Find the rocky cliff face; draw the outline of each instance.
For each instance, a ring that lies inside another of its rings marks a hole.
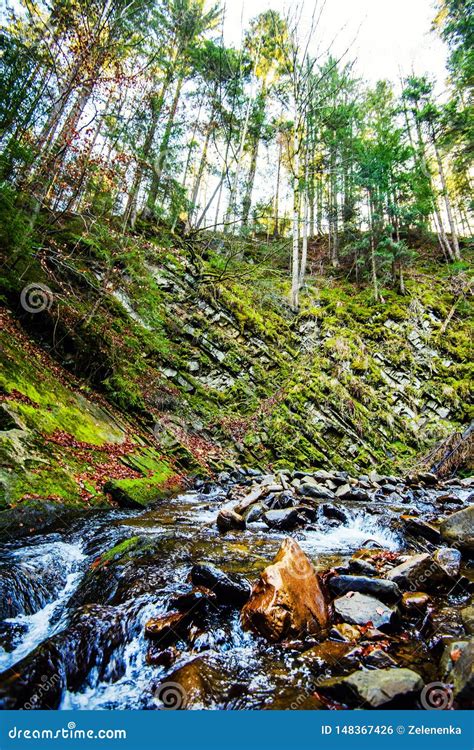
[[[104,484],[109,498],[125,504],[150,501],[177,484],[184,474],[220,470],[235,464],[280,468],[333,468],[362,474],[373,467],[387,472],[408,468],[416,456],[469,421],[469,309],[463,300],[445,333],[441,330],[455,299],[447,281],[453,270],[437,264],[417,268],[407,282],[408,295],[401,297],[387,290],[384,301],[374,305],[369,291],[334,276],[309,279],[300,314],[295,316],[286,305],[286,274],[267,277],[253,243],[242,244],[240,255],[230,263],[224,243],[215,241],[200,254],[134,238],[123,254],[91,254],[90,248],[76,246],[71,256],[67,235],[53,253],[7,271],[3,284],[8,308],[3,315],[1,419],[3,506],[34,499],[87,503],[104,502]],[[26,285],[45,284],[52,297],[38,312],[25,309],[21,295]]]

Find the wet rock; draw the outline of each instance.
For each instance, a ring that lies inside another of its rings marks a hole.
[[[432,555],[434,560],[445,572],[448,576],[454,579],[459,576],[462,556],[458,549],[447,547],[439,549]]]
[[[227,700],[230,688],[234,680],[233,675],[226,675],[219,665],[215,664],[207,656],[196,658],[169,674],[154,690],[154,703],[158,709],[178,710],[193,709],[210,709],[217,705],[223,708]]]
[[[59,708],[66,686],[66,676],[60,652],[51,641],[47,641],[18,663],[14,669],[10,669],[0,675],[0,710],[54,710]]]
[[[360,640],[362,636],[361,631],[356,627],[347,623],[340,623],[342,624],[333,625],[331,629],[329,634],[332,639],[338,640],[349,643],[354,643]]]
[[[344,659],[351,650],[353,646],[350,642],[335,641],[327,640],[302,653],[298,658],[299,662],[308,667],[318,669],[337,666],[342,669],[347,666],[354,668],[354,660],[345,661]]]
[[[356,558],[352,558],[349,562],[349,569],[352,574],[356,575],[377,576],[378,572],[377,567],[365,560]]]
[[[320,485],[304,484],[296,489],[297,494],[303,497],[307,497],[315,499],[327,500],[331,500],[335,498],[335,493],[328,489]]]
[[[292,492],[288,491],[284,491],[267,497],[265,501],[269,508],[273,510],[287,509],[292,507],[296,504],[294,496]]]
[[[324,704],[319,700],[308,690],[303,691],[297,688],[288,688],[275,696],[271,701],[264,706],[264,710],[275,710],[279,711],[296,710],[303,710],[312,711],[325,709]],[[317,685],[313,686],[316,690]]]
[[[402,598],[401,605],[404,610],[410,613],[412,612],[421,614],[425,611],[430,600],[430,598],[428,594],[421,592],[405,592]]]
[[[244,517],[246,524],[254,523],[260,521],[263,515],[268,509],[266,505],[262,503],[255,503],[244,513]]]
[[[365,666],[375,669],[383,669],[396,668],[400,665],[391,656],[381,649],[377,648],[366,656],[364,660]]]
[[[462,609],[461,614],[462,622],[464,626],[466,633],[470,635],[474,634],[474,604],[470,604],[470,605]]]
[[[403,590],[409,589],[413,591],[418,590],[423,590],[436,587],[447,582],[447,577],[445,572],[433,558],[427,553],[424,553],[412,556],[407,560],[390,571],[387,576],[387,579],[396,583]]]
[[[223,472],[219,473],[217,479],[219,484],[225,484],[231,481],[231,476],[229,472]]]
[[[193,566],[190,575],[192,583],[196,586],[202,586],[211,591],[219,603],[235,605],[239,607],[247,602],[251,593],[251,587],[249,582],[244,578],[232,573],[226,573],[210,563],[201,563]]]
[[[179,654],[178,650],[174,647],[170,647],[165,649],[162,649],[160,644],[156,644],[151,642],[148,649],[146,658],[147,664],[154,666],[160,666],[168,669],[176,660]]]
[[[420,537],[435,544],[439,544],[441,541],[441,533],[436,527],[414,516],[402,515],[401,519],[407,532],[418,538]]]
[[[246,527],[245,521],[242,516],[231,510],[223,510],[218,514],[217,521],[217,526],[220,532],[226,532],[232,530],[244,530]]]
[[[397,617],[397,609],[389,607],[373,597],[358,593],[349,592],[349,593],[333,602],[334,608],[338,615],[346,622],[356,625],[366,625],[370,622],[376,629],[389,626],[393,624]]]
[[[201,589],[197,588],[186,593],[180,594],[172,598],[169,603],[170,609],[186,613],[193,613],[194,616],[202,614],[206,612],[210,603],[214,603],[214,607],[217,600],[215,594],[206,588]]]
[[[126,641],[125,623],[116,608],[93,605],[81,609],[75,612],[69,623],[68,628],[46,640],[12,668],[0,675],[0,709],[57,709],[61,702],[65,689],[77,692],[84,684],[89,674],[94,670],[99,681],[112,678],[111,670],[115,661],[111,659],[112,654]]]
[[[254,489],[235,506],[234,511],[236,514],[241,515],[251,506],[255,503],[259,501],[265,491],[264,488],[260,486]]]
[[[336,678],[322,683],[319,687],[320,692],[325,693],[342,701],[350,706],[363,705],[374,709],[403,707],[412,705],[413,699],[417,697],[423,688],[424,683],[420,675],[410,669],[402,668],[390,668],[371,671],[360,671],[343,678]]]
[[[269,528],[285,531],[290,531],[296,528],[302,522],[298,511],[295,507],[290,509],[278,510],[271,510],[264,513],[262,518]]]
[[[472,708],[474,701],[474,639],[471,639],[467,642],[447,646],[449,657],[449,666],[446,678],[453,686],[453,693],[455,702],[458,708]]]
[[[407,483],[411,486],[416,486],[421,484],[427,486],[431,487],[435,487],[438,483],[438,478],[436,475],[429,472],[419,472],[414,474],[410,474],[407,478]]]
[[[340,485],[336,491],[335,495],[339,498],[349,499],[349,497],[352,491],[352,486],[347,483],[343,483],[345,484]]]
[[[170,613],[160,617],[149,620],[145,626],[145,635],[149,638],[153,639],[159,643],[163,648],[173,645],[178,641],[186,638],[189,628],[190,622],[190,618],[187,613],[179,612],[177,613]]]
[[[332,593],[339,596],[351,591],[369,595],[389,602],[399,600],[401,593],[397,584],[392,581],[376,578],[371,578],[360,576],[341,575],[333,576],[329,581],[329,588]]]
[[[353,488],[349,495],[345,495],[345,499],[358,502],[371,502],[372,499],[370,493],[363,489],[357,488]]]
[[[442,522],[440,529],[443,539],[449,543],[468,553],[474,553],[474,504],[469,507],[455,513]]]
[[[323,503],[320,507],[323,516],[329,519],[340,521],[342,523],[346,523],[348,519],[347,514],[340,508],[336,506],[327,503]]]
[[[272,641],[277,641],[291,637],[300,637],[305,634],[318,634],[328,626],[329,616],[326,600],[318,578],[312,565],[297,543],[291,539],[286,539],[282,544],[279,551],[272,564],[265,569],[253,589],[251,597],[242,610],[242,624],[245,629],[260,633]]]

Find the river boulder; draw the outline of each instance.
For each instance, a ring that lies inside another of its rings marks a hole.
[[[388,606],[383,603],[374,597],[351,591],[344,596],[339,598],[334,601],[334,609],[344,622],[356,625],[366,626],[370,622],[376,629],[392,625],[397,618],[398,612],[397,608]]]
[[[318,635],[327,628],[329,621],[328,605],[322,587],[311,563],[294,539],[286,539],[282,544],[273,562],[261,574],[259,579],[253,588],[251,597],[242,610],[242,624],[244,629],[256,632],[275,642],[291,637],[296,638],[310,634]]]
[[[468,553],[474,553],[474,504],[453,514],[443,521],[440,528],[441,534],[444,540],[449,543]]]
[[[332,679],[324,682],[318,687],[318,691],[325,693],[351,706],[362,705],[366,708],[400,708],[410,706],[423,689],[424,683],[420,675],[410,669],[402,668],[387,668],[367,671],[357,671],[346,677]]]
[[[232,573],[226,573],[216,566],[209,563],[197,563],[191,570],[190,577],[192,582],[195,586],[204,587],[212,592],[217,602],[224,604],[234,605],[240,607],[248,601],[251,593],[251,585],[245,578]]]

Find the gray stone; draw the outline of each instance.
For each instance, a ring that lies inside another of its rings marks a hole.
[[[244,530],[246,526],[244,518],[242,516],[231,510],[222,510],[218,515],[217,520],[217,524],[219,531],[224,532],[231,530]]]
[[[439,529],[424,521],[414,516],[402,515],[401,519],[407,531],[412,534],[417,538],[420,537],[438,545],[441,541],[441,535]]]
[[[341,575],[333,576],[329,581],[329,588],[332,593],[339,596],[351,591],[369,595],[380,599],[384,601],[392,602],[401,599],[401,593],[398,586],[395,582],[382,579],[364,577],[362,576]]]
[[[474,504],[469,507],[455,513],[448,517],[441,525],[440,529],[443,539],[449,543],[456,546],[469,553],[474,552]]]
[[[305,497],[310,497],[316,499],[326,500],[330,500],[334,499],[335,495],[332,491],[326,488],[321,485],[316,485],[302,484],[296,491],[298,495]]]
[[[377,568],[369,562],[365,560],[357,558],[352,558],[349,562],[349,567],[351,574],[358,575],[377,576],[378,572]]]
[[[292,530],[300,524],[300,517],[297,508],[289,508],[291,509],[277,510],[271,510],[264,513],[263,518],[264,522],[271,528],[279,530]]]
[[[392,624],[395,620],[398,614],[398,609],[389,607],[373,597],[362,594],[358,592],[350,592],[334,601],[334,608],[338,615],[346,622],[357,625],[367,625],[370,621],[376,629]]]
[[[410,700],[418,695],[424,687],[423,679],[414,671],[404,668],[390,668],[371,671],[357,671],[346,677],[329,680],[318,686],[318,691],[329,694],[350,705],[362,705],[375,709]]]
[[[205,562],[194,565],[191,571],[191,580],[194,586],[202,586],[212,591],[218,601],[227,604],[234,604],[237,606],[241,606],[247,602],[250,597],[251,591],[251,584],[244,578],[231,573],[226,573],[212,564]]]
[[[460,551],[454,548],[444,547],[439,549],[434,553],[433,558],[449,577],[455,578],[459,576],[462,557]]]
[[[387,575],[387,579],[396,583],[402,590],[423,591],[447,582],[447,577],[445,572],[435,560],[427,553],[424,553],[412,556],[406,561],[392,569]]]
[[[465,629],[466,633],[470,635],[474,635],[474,604],[471,603],[470,605],[462,609],[461,614],[462,621]]]
[[[447,668],[446,680],[453,686],[453,692],[455,703],[458,708],[472,708],[474,699],[474,639],[471,638],[466,642],[453,643],[448,645],[443,656],[443,661]]]

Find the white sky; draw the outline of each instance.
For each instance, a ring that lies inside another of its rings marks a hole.
[[[413,69],[417,74],[429,73],[438,80],[440,90],[444,90],[446,53],[446,48],[437,35],[429,31],[436,12],[436,0],[327,0],[320,27],[316,34],[316,43],[322,51],[328,47],[332,39],[336,38],[333,50],[336,55],[341,55],[354,39],[354,45],[347,57],[347,62],[357,58],[356,72],[362,77],[372,83],[384,77],[397,82],[401,71],[407,75]],[[245,28],[251,18],[268,9],[279,10],[283,15],[289,4],[287,0],[227,0],[226,5],[225,39],[227,44],[239,45],[242,32],[242,18]],[[302,0],[304,4],[303,21],[309,22],[316,0]],[[319,0],[320,7],[323,0]]]

